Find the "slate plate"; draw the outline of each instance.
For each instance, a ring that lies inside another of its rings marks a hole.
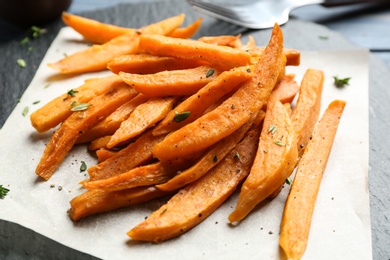
[[[386,244],[390,239],[390,229],[387,222],[390,214],[390,199],[386,182],[390,177],[388,172],[390,155],[388,147],[390,143],[387,137],[389,126],[388,115],[389,107],[388,102],[390,94],[386,87],[389,80],[390,71],[383,62],[374,56],[370,56],[370,173],[369,177],[373,244],[373,253],[374,259],[387,259],[390,254],[390,249]],[[0,52],[3,56],[0,60],[0,109],[1,113],[0,127],[4,124],[6,119],[15,106],[19,98],[29,84],[48,47],[63,25],[60,20],[47,27],[49,33],[31,43],[35,50],[29,53],[26,46],[20,46],[19,41],[26,35],[23,34],[11,41],[0,45]],[[93,259],[93,257],[77,252],[18,225],[0,221],[0,258],[9,259],[25,258],[32,259],[54,258],[71,259]],[[119,5],[115,7],[85,14],[85,16],[103,21],[125,26],[130,23],[134,28],[152,22],[150,16],[156,21],[181,12],[187,13],[187,24],[200,16],[194,12],[182,0],[174,3],[162,3],[127,5]],[[296,20],[292,20],[283,27],[286,41],[285,46],[305,50],[351,49],[355,47],[341,36],[322,26]],[[248,31],[241,28],[206,17],[201,30],[197,36],[204,35],[229,34],[243,33]],[[269,32],[268,30],[251,32],[259,42],[266,42]],[[15,61],[19,58],[24,58],[28,66],[23,69],[19,68]],[[329,40],[325,41],[318,38],[319,34],[329,36]]]

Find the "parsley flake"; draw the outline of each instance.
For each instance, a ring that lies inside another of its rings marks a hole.
[[[213,75],[214,73],[214,69],[211,69],[207,72],[206,77],[207,78]]]
[[[71,89],[72,90],[70,90],[66,93],[70,96],[75,97],[75,94],[79,92],[79,91]]]
[[[19,67],[24,68],[26,67],[26,63],[24,59],[17,59],[17,61],[16,61],[19,66]]]
[[[27,106],[23,109],[22,114],[24,116],[26,116],[27,115],[29,111],[29,107]]]
[[[20,45],[24,46],[25,45],[28,43],[29,43],[30,40],[29,37],[27,37],[23,38],[20,42]]]
[[[33,35],[32,33],[33,38],[37,38],[43,34],[47,32],[47,30],[36,26],[32,26],[31,28]]]
[[[319,39],[324,40],[330,39],[329,38],[329,36],[323,35],[319,35]]]
[[[71,110],[71,111],[75,112],[76,111],[82,111],[88,109],[92,104],[81,103],[77,105],[72,107]]]
[[[189,111],[183,111],[185,112],[178,113],[174,116],[173,121],[178,123],[183,121],[189,116],[191,112]]]
[[[87,170],[87,166],[85,162],[86,161],[81,161],[80,172],[83,172]]]
[[[286,184],[291,185],[292,184],[292,180],[291,177],[288,177],[285,181]]]
[[[334,80],[334,85],[338,88],[342,88],[349,84],[350,77],[346,78],[340,78],[337,76],[333,76]]]
[[[268,129],[268,133],[272,132],[270,133],[274,134],[277,130],[277,126],[273,125],[270,125]]]
[[[2,186],[4,185],[0,185],[0,199],[4,199],[7,194],[10,190],[4,187]]]
[[[40,103],[40,100],[38,100],[36,101],[33,102],[34,105]]]
[[[280,146],[285,146],[285,143],[284,143],[280,141],[276,141],[278,140],[274,141],[274,143]]]

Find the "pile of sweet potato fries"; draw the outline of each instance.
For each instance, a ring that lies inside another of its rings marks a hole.
[[[300,62],[300,51],[284,48],[282,31],[278,24],[274,26],[268,45],[259,48],[251,36],[245,45],[238,36],[225,35],[190,39],[202,23],[200,19],[186,27],[180,27],[186,17],[182,14],[138,29],[120,27],[65,13],[62,20],[95,45],[70,55],[49,66],[63,74],[76,74],[110,69],[113,75],[100,78],[91,78],[43,106],[31,115],[32,126],[41,133],[58,126],[48,144],[36,169],[36,174],[48,180],[75,144],[86,143],[89,149],[96,151],[99,163],[88,168],[89,178],[80,183],[88,191],[70,200],[70,217],[75,221],[90,215],[133,205],[168,195],[167,203],[126,234],[134,240],[159,242],[179,236],[201,222],[211,214],[242,184],[236,207],[228,217],[230,223],[240,222],[263,200],[277,196],[283,184],[297,169],[285,207],[280,233],[280,244],[289,259],[299,259],[305,251],[316,197],[345,102],[337,99],[331,103],[319,121],[324,76],[322,71],[308,68],[300,84],[294,80],[294,75],[285,74],[286,66],[298,66]],[[297,101],[291,104],[298,93]]]

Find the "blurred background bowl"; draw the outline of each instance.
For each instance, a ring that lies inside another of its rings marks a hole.
[[[72,1],[73,0],[0,0],[0,19],[16,25],[25,26],[37,25],[41,25],[51,21],[55,19],[60,16],[62,12],[68,9]]]

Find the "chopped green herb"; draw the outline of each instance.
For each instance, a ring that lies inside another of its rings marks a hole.
[[[268,129],[268,133],[272,132],[270,133],[274,134],[277,130],[277,126],[273,125],[270,125]]]
[[[206,77],[207,78],[213,75],[214,73],[214,69],[211,69],[207,72]]]
[[[86,161],[81,161],[80,172],[83,172],[87,170],[87,166],[85,162]]]
[[[28,52],[32,52],[33,51],[33,47],[31,45],[28,49]]]
[[[349,85],[350,76],[349,78],[340,78],[337,76],[333,76],[334,80],[334,84],[336,87],[341,88],[347,85]]]
[[[72,90],[70,90],[66,93],[70,96],[75,97],[75,94],[79,92],[79,91],[71,89]]]
[[[74,101],[69,105],[72,107],[74,107],[75,106],[77,102],[75,101]]]
[[[239,153],[237,151],[235,154],[235,158],[238,158],[238,160],[241,160],[241,157]]]
[[[67,53],[63,53],[63,56],[66,57],[68,56]]]
[[[4,199],[7,194],[10,190],[6,188],[1,185],[0,186],[0,199]]]
[[[20,42],[20,45],[24,46],[25,45],[28,43],[29,43],[30,40],[29,37],[27,37],[23,38]]]
[[[33,102],[34,105],[40,103],[40,100],[38,100],[36,101]]]
[[[292,180],[289,176],[285,181],[286,184],[291,185],[292,184]]]
[[[218,160],[218,159],[217,155],[214,155],[213,160],[213,162],[217,162]]]
[[[26,63],[25,60],[21,59],[17,59],[17,65],[18,63],[19,67],[24,68],[26,67]]]
[[[18,97],[17,103],[20,103],[21,101],[20,97],[19,99]]]
[[[160,214],[160,215],[164,214],[167,210],[167,208],[165,208]]]
[[[329,39],[329,36],[324,35],[320,35],[319,38],[323,40],[325,40]]]
[[[72,111],[82,111],[88,109],[92,104],[81,103],[77,105],[72,107],[71,110]]]
[[[34,39],[35,38],[36,38],[47,32],[47,30],[36,26],[32,26],[31,29],[33,33],[32,35]]]
[[[24,116],[26,116],[27,115],[29,111],[29,107],[27,106],[23,109],[22,114]]]
[[[51,85],[49,84],[45,85],[43,88],[45,89],[49,87]]]
[[[285,146],[285,143],[284,143],[280,141],[276,141],[278,140],[274,141],[274,143],[280,146]]]
[[[185,112],[178,113],[174,116],[173,121],[178,123],[183,121],[189,116],[191,112],[189,111],[183,111]]]

